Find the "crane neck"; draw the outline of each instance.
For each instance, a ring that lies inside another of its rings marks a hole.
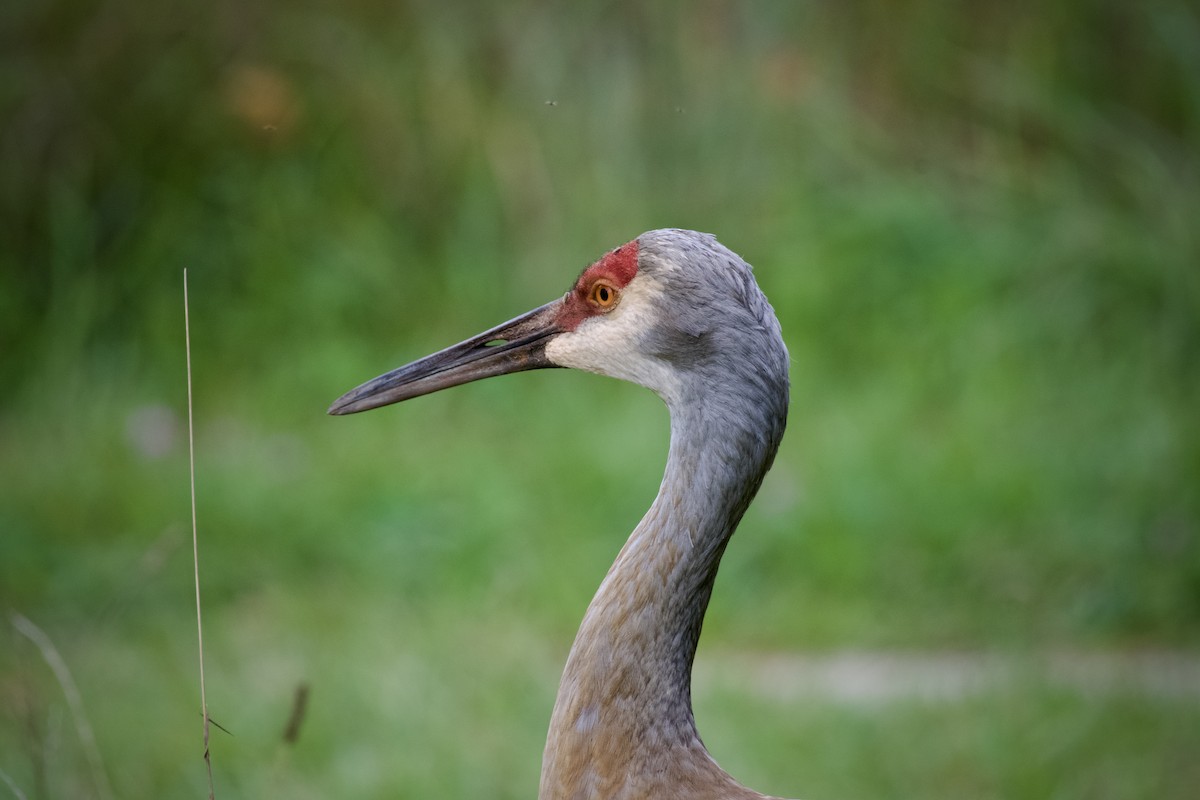
[[[761,403],[729,403],[718,397],[688,394],[686,403],[667,399],[671,412],[671,443],[664,477],[657,497],[620,552],[589,607],[570,654],[558,692],[543,764],[541,799],[654,795],[654,785],[662,784],[664,796],[687,797],[680,788],[693,778],[729,797],[762,797],[736,784],[707,754],[697,732],[691,707],[691,671],[705,613],[724,549],[770,466],[783,433],[787,402],[786,381],[781,392]]]

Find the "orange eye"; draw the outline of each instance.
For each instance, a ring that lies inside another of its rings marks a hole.
[[[619,294],[617,287],[602,278],[592,284],[588,294],[588,301],[593,305],[600,309],[604,310],[612,308],[617,302]]]

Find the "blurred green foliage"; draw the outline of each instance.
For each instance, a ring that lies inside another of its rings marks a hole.
[[[0,7],[0,462],[0,603],[46,628],[75,672],[118,796],[199,796],[180,271],[190,274],[201,553],[212,714],[237,735],[214,743],[220,796],[532,796],[558,668],[591,592],[658,485],[666,444],[666,414],[644,391],[565,371],[506,377],[350,420],[324,419],[327,402],[358,382],[554,297],[592,257],[653,227],[709,230],[750,261],[782,321],[794,364],[790,436],[724,563],[700,652],[878,647],[991,649],[1197,646],[1200,624],[1200,16],[1189,2],[1042,2],[573,3],[157,3],[13,0]],[[698,697],[718,759],[763,789],[806,796],[1185,797],[1196,784],[1196,705],[1059,696],[1033,685],[1026,694],[862,710]],[[0,767],[35,797],[88,795],[92,788],[57,689],[31,644],[7,630],[0,645]],[[313,685],[311,717],[294,751],[277,742],[298,682]],[[1080,776],[1102,759],[1109,783]]]

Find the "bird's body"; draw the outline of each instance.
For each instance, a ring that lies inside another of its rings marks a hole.
[[[544,757],[539,797],[544,800],[598,798],[762,798],[723,772],[701,743],[692,714],[689,678],[702,623],[725,546],[768,471],[784,431],[788,401],[788,359],[775,315],[754,280],[749,266],[710,236],[689,231],[650,231],[587,268],[565,298],[361,386],[334,403],[331,413],[352,413],[490,375],[542,367],[575,367],[636,382],[658,392],[671,412],[671,445],[659,495],[621,551],[590,604],[566,664],[552,716]]]

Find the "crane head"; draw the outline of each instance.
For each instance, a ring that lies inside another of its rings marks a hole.
[[[368,410],[483,378],[532,369],[568,366],[630,381],[655,390],[670,405],[716,384],[753,380],[756,374],[781,388],[786,405],[787,357],[774,313],[755,283],[749,266],[710,235],[668,228],[646,233],[608,253],[585,269],[565,296],[447,348],[375,378],[343,395],[329,408],[329,414],[342,415]]]

